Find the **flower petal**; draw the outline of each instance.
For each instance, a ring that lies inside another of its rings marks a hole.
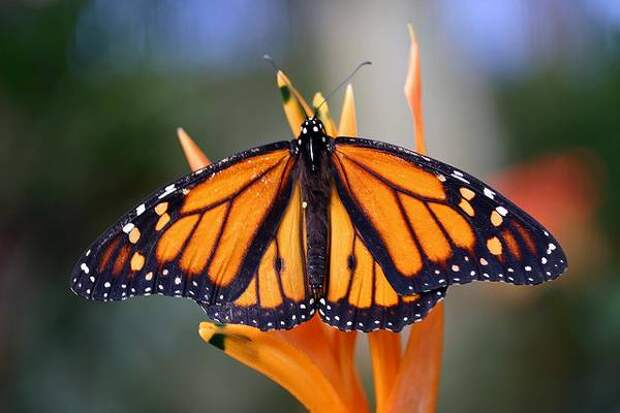
[[[399,370],[394,382],[392,391],[389,398],[381,411],[392,413],[410,412],[423,413],[431,413],[436,411],[440,376],[441,359],[443,347],[444,303],[440,301],[424,320],[413,326],[407,347],[401,361]]]
[[[192,171],[195,171],[204,167],[210,164],[209,160],[204,153],[190,136],[186,133],[184,129],[178,127],[177,132],[178,138],[188,163]]]
[[[265,333],[251,327],[239,325],[219,325],[209,322],[201,322],[199,330],[200,336],[208,343],[213,345],[235,359],[260,372],[285,388],[307,408],[311,411],[327,411],[344,412],[348,411],[347,405],[341,398],[336,389],[324,374],[319,365],[306,353],[277,335],[279,334]]]
[[[346,392],[346,398],[349,402],[353,412],[368,412],[368,405],[364,389],[361,383],[355,362],[355,347],[357,336],[357,332],[353,331],[349,332],[344,332],[334,329],[334,349],[336,353],[336,357],[339,362],[341,379],[341,389]]]
[[[325,100],[321,92],[317,92],[314,96],[312,102],[314,112],[323,123],[327,133],[329,136],[334,137],[337,135],[335,124],[329,112],[329,108],[328,104]]]
[[[282,96],[284,111],[294,136],[295,137],[299,136],[300,127],[305,119],[309,117],[313,112],[301,95],[293,86],[289,79],[282,71],[277,71],[277,84],[280,90]]]
[[[413,119],[413,125],[415,132],[415,150],[420,153],[426,153],[426,147],[424,137],[424,128],[421,95],[421,77],[419,59],[419,50],[412,24],[408,24],[411,45],[410,46],[410,53],[409,68],[404,88],[404,92],[406,96]]]
[[[376,400],[378,408],[377,411],[382,413],[382,408],[390,396],[399,368],[401,351],[400,340],[400,334],[385,330],[368,333],[368,338],[373,371],[373,376]]]
[[[353,89],[352,85],[348,84],[346,88],[339,126],[338,129],[338,136],[358,136],[358,131],[356,119],[356,113]]]

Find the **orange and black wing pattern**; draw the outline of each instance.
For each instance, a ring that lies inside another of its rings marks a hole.
[[[556,278],[566,269],[566,258],[558,243],[548,231],[526,213],[493,189],[475,178],[449,165],[399,147],[367,139],[341,137],[335,139],[331,157],[338,194],[357,231],[374,259],[378,262],[390,284],[400,294],[409,294],[438,289],[452,284],[467,283],[475,280],[508,282],[514,284],[536,284]]]
[[[305,270],[305,256],[303,238],[303,220],[301,186],[296,183],[285,211],[274,235],[268,242],[266,250],[246,287],[239,297],[232,301],[218,305],[201,304],[208,316],[216,321],[224,323],[246,324],[263,330],[276,329],[288,329],[311,318],[315,311],[314,302],[310,295]]]
[[[123,300],[133,296],[156,294],[188,297],[200,303],[211,313],[219,313],[214,308],[226,309],[232,322],[239,315],[231,310],[230,302],[242,307],[263,306],[287,313],[293,302],[301,306],[306,297],[303,273],[296,271],[295,265],[299,266],[298,249],[282,245],[291,227],[297,232],[301,221],[291,212],[293,200],[299,197],[295,174],[296,159],[290,155],[290,142],[280,142],[244,152],[197,171],[158,191],[123,217],[119,222],[104,233],[83,255],[73,270],[71,287],[75,293],[88,299],[106,301]],[[269,290],[274,285],[281,285],[283,293],[278,302]],[[272,268],[285,265],[278,273],[279,284],[274,281]],[[267,284],[256,287],[257,295],[248,291],[258,284]],[[226,314],[215,317],[226,322]],[[288,316],[302,316],[294,312]],[[282,301],[284,309],[277,306]],[[257,318],[256,326],[262,327]]]
[[[435,291],[406,295],[398,294],[388,280],[382,268],[372,256],[359,233],[354,226],[334,187],[330,196],[329,212],[330,222],[330,250],[329,275],[326,281],[325,296],[320,301],[318,307],[320,315],[325,322],[342,330],[356,330],[368,332],[380,329],[399,331],[407,325],[421,320],[435,304],[445,296],[445,287]]]

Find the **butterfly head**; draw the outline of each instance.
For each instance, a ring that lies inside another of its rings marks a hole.
[[[318,135],[320,137],[325,136],[325,129],[323,124],[316,116],[311,118],[307,118],[302,124],[300,130],[300,138],[309,137],[314,135]]]
[[[322,122],[314,116],[305,120],[302,124],[300,129],[300,133],[295,146],[301,153],[303,157],[311,167],[312,170],[317,170],[320,166],[322,157],[321,154],[325,153],[329,147],[329,140]]]

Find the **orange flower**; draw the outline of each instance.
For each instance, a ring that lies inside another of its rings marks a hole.
[[[263,332],[253,327],[242,325],[222,325],[207,321],[200,324],[199,333],[203,339],[239,361],[255,369],[279,384],[291,393],[310,411],[325,412],[366,412],[370,409],[354,361],[354,351],[358,333],[339,331],[324,324],[318,316],[292,330]],[[443,303],[439,303],[426,319],[412,327],[405,350],[401,352],[401,337],[399,333],[380,331],[367,334],[372,362],[377,412],[433,412],[436,408],[443,338]],[[405,91],[413,117],[417,152],[425,152],[421,99],[419,56],[413,29],[409,26],[411,42],[410,64]],[[308,113],[314,112],[282,71],[277,72],[277,84],[283,94],[284,110],[294,136]],[[344,135],[357,136],[357,129],[353,87],[347,85],[341,117],[337,127],[330,114],[328,104],[323,104],[317,114],[331,136]],[[179,129],[179,139],[192,170],[206,166],[210,162],[194,142],[183,130]],[[323,101],[323,96],[318,92],[311,103],[316,107]]]

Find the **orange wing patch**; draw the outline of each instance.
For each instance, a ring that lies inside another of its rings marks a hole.
[[[279,165],[281,166],[284,160],[289,157],[288,150],[283,150],[270,153],[260,157],[259,159],[254,158],[250,158],[220,172],[192,189],[186,197],[181,213],[187,213],[200,209],[204,209],[224,199],[233,197],[244,189],[250,182],[254,182],[262,176],[271,172]]]
[[[368,148],[352,146],[342,146],[337,148],[337,155],[343,164],[345,169],[349,169],[351,164],[356,164],[371,173],[381,177],[405,190],[421,197],[430,198],[438,200],[446,200],[446,195],[443,186],[436,176],[419,168],[412,168],[410,163],[389,154]]]
[[[233,322],[251,325],[262,329],[281,328],[289,328],[308,319],[314,312],[305,277],[305,256],[302,238],[303,216],[300,184],[296,184],[294,188],[288,205],[275,235],[261,259],[258,267],[246,289],[236,300],[228,305],[204,307],[208,314],[213,318],[222,322]]]
[[[375,150],[350,146],[338,146],[335,152],[335,163],[342,189],[348,194],[355,208],[361,212],[361,220],[367,220],[366,228],[372,228],[368,233],[358,228],[373,243],[381,245],[387,253],[387,257],[395,271],[402,277],[414,277],[419,274],[429,262],[445,267],[454,254],[454,246],[471,251],[475,244],[474,230],[463,216],[464,212],[473,216],[473,209],[468,200],[473,198],[473,194],[464,190],[461,198],[463,211],[445,203],[446,195],[442,182],[438,177],[395,156]],[[361,222],[355,224],[364,227]]]
[[[374,259],[353,224],[334,187],[330,197],[330,250],[329,277],[326,283],[326,294],[319,304],[319,311],[324,321],[345,330],[354,330],[371,331],[378,328],[384,328],[398,331],[406,325],[421,319],[440,297],[437,293],[405,296],[399,296],[388,281],[381,267]]]

